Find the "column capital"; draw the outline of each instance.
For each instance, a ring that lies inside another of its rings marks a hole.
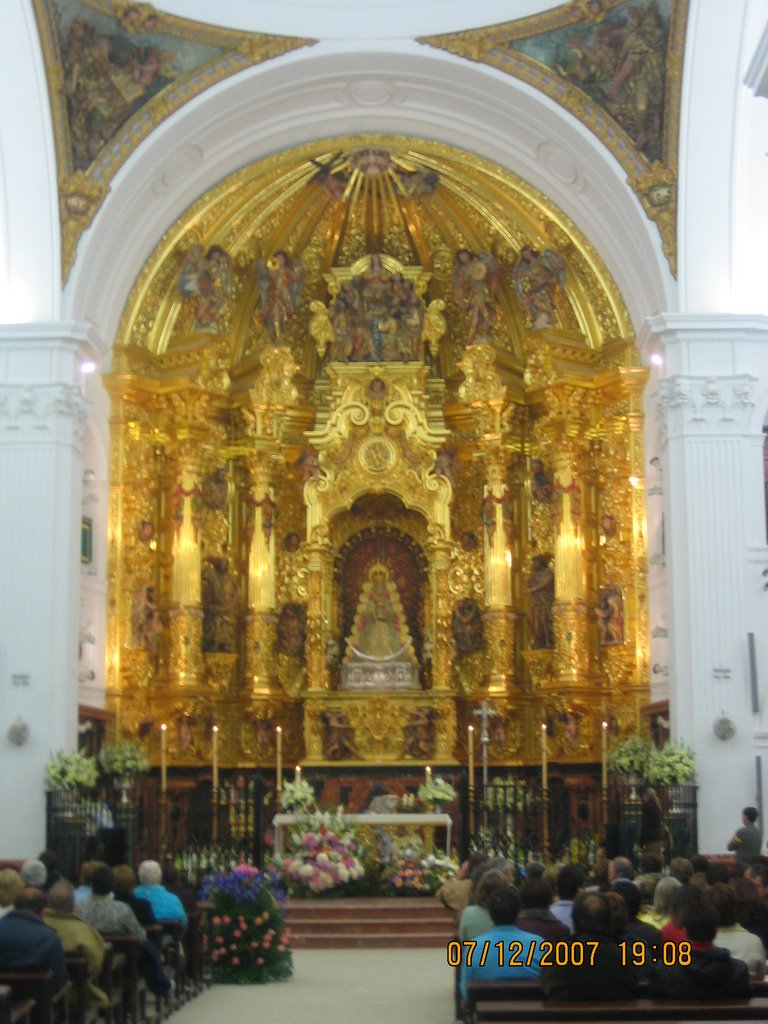
[[[646,361],[650,361],[651,354],[658,351],[664,354],[667,374],[692,373],[716,375],[736,374],[745,369],[746,361],[754,358],[754,346],[768,346],[768,315],[714,313],[710,314],[662,313],[647,318],[638,335],[638,346]]]
[[[88,414],[88,404],[79,387],[60,383],[48,383],[33,385],[16,385],[0,384],[0,443],[48,444],[68,440],[77,450],[82,450]]]
[[[660,380],[655,396],[656,408],[662,419],[666,438],[686,436],[731,436],[749,434],[753,408],[755,404],[754,390],[757,378],[746,374],[724,377],[680,375]]]

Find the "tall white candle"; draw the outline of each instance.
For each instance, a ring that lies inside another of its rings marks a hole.
[[[602,786],[605,790],[607,786],[607,742],[608,722],[603,720],[602,724],[601,747],[602,781]]]
[[[282,788],[282,728],[278,725],[276,728],[276,792],[279,794]]]
[[[548,790],[548,762],[547,757],[548,753],[547,748],[547,728],[546,723],[541,723],[541,747],[542,769],[542,786],[544,790]]]
[[[468,749],[468,765],[469,785],[473,787],[474,781],[474,726],[470,724],[468,727],[468,739],[467,743]]]
[[[161,723],[161,792],[165,793],[167,789],[167,727],[166,723]]]
[[[212,756],[213,778],[213,787],[216,791],[219,786],[218,746],[218,736],[219,730],[217,725],[213,725],[212,744]]]

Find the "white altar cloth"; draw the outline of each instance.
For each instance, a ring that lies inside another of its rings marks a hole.
[[[351,825],[363,825],[372,827],[395,826],[406,829],[410,826],[435,827],[444,827],[446,831],[445,852],[450,856],[452,820],[448,813],[363,813],[361,814],[344,814],[345,821]],[[303,817],[293,814],[281,813],[273,816],[274,838],[274,854],[282,854],[283,831],[301,821]]]

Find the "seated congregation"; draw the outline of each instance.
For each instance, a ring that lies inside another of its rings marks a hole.
[[[751,1019],[768,1015],[765,982],[768,941],[768,858],[757,856],[752,864],[677,858],[663,874],[660,856],[648,852],[637,877],[629,860],[622,857],[598,865],[588,878],[578,866],[529,864],[515,884],[513,867],[501,858],[473,858],[436,895],[456,915],[457,939],[448,948],[448,962],[457,967],[457,1015],[468,1021],[562,1020],[568,1003],[568,1020],[712,1019],[711,1002],[717,1002],[718,1020]]]
[[[136,874],[128,864],[111,867],[95,860],[82,863],[78,887],[58,874],[55,855],[47,851],[40,858],[26,861],[18,868],[0,869],[0,983],[11,989],[11,1021],[15,1007],[32,998],[30,1017],[32,1024],[86,1024],[100,1018],[108,1024],[120,1024],[129,1016],[133,1024],[140,1024],[151,1015],[159,1020],[203,988],[202,951],[195,894],[178,887],[178,875],[172,863],[163,869],[157,861],[143,861]]]

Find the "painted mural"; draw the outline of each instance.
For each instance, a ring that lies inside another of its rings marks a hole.
[[[177,79],[194,71],[224,53],[221,47],[176,37],[158,30],[158,15],[143,5],[125,6],[119,15],[96,9],[78,0],[54,0],[53,6],[63,74],[63,89],[67,107],[72,166],[76,170],[87,170],[110,140],[149,101]]]

